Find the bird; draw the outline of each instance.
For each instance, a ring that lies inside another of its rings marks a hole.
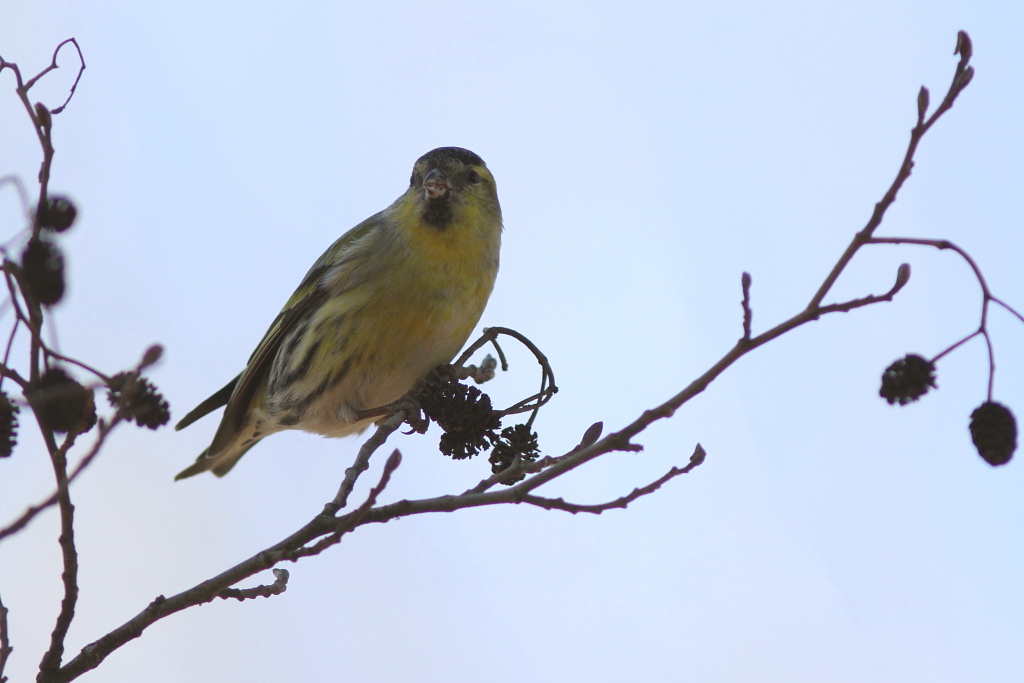
[[[503,222],[494,177],[482,159],[472,151],[457,147],[443,147],[427,152],[414,163],[408,189],[391,204],[342,235],[315,262],[277,316],[239,374],[180,420],[174,429],[180,430],[224,405],[225,409],[211,443],[176,481],[207,471],[223,477],[247,451],[268,435],[290,428],[330,437],[354,435],[386,417],[376,410],[401,399],[435,368],[453,360],[479,321],[497,276]]]

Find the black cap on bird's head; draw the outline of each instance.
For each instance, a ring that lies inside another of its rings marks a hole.
[[[410,190],[422,191],[425,204],[423,217],[426,222],[441,228],[446,227],[452,220],[452,204],[453,190],[456,194],[469,186],[478,184],[482,178],[475,168],[486,168],[484,161],[472,151],[457,147],[441,147],[424,154],[415,164],[410,180]]]
[[[486,166],[485,162],[478,155],[471,151],[463,148],[455,147],[441,147],[430,151],[422,156],[417,162],[418,166],[421,162],[434,167],[447,161],[454,160],[458,161],[465,165],[469,165]]]

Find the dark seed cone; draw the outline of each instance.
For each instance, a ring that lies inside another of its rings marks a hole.
[[[169,405],[159,392],[146,378],[138,377],[133,373],[120,373],[113,376],[108,383],[108,399],[113,407],[120,409],[125,417],[139,425],[154,430],[166,424],[170,418]]]
[[[50,368],[37,382],[26,389],[25,397],[45,425],[56,432],[70,432],[85,433],[95,425],[97,419],[92,391],[70,377],[61,368]]]
[[[909,354],[890,365],[883,373],[879,394],[890,404],[898,402],[902,405],[915,401],[928,392],[930,388],[937,388],[935,380],[935,367],[933,363],[915,354]]]
[[[10,397],[4,392],[0,391],[0,457],[9,457],[12,453],[17,441],[18,418],[19,406],[11,401]]]
[[[62,232],[71,227],[77,215],[77,210],[75,206],[66,196],[55,196],[47,199],[45,204],[41,205],[37,215],[37,223],[43,228],[55,232]]]
[[[65,292],[64,265],[63,255],[58,247],[48,240],[32,237],[23,252],[21,262],[23,284],[29,291],[32,297],[40,304],[50,306],[60,301]]]
[[[445,431],[440,440],[440,451],[456,459],[469,458],[486,449],[498,438],[496,431],[500,426],[500,419],[493,410],[489,396],[477,389],[457,382],[439,380],[429,382],[422,388],[417,397],[425,414]]]
[[[524,424],[518,424],[502,430],[499,440],[495,443],[489,459],[492,467],[492,473],[498,474],[511,466],[517,457],[526,462],[534,462],[539,456],[537,434],[533,432]],[[507,485],[512,485],[524,479],[526,475],[519,475],[505,480],[501,483]]]
[[[1000,403],[987,401],[973,411],[969,427],[973,443],[981,457],[992,466],[999,466],[1009,462],[1016,448],[1017,432],[1015,419],[1011,411]]]

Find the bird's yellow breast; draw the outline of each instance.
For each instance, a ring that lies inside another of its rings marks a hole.
[[[403,266],[394,273],[392,290],[396,298],[408,300],[409,306],[398,305],[394,311],[402,320],[395,325],[406,331],[406,342],[411,345],[426,345],[433,366],[449,361],[459,350],[478,321],[492,290],[497,272],[501,225],[499,219],[472,204],[459,207],[456,220],[442,228],[418,220],[415,215],[398,215],[395,222],[403,247]]]
[[[333,367],[333,373],[345,375],[310,406],[310,412],[297,427],[330,436],[349,430],[337,420],[351,420],[355,411],[383,406],[400,398],[434,367],[449,362],[460,350],[480,318],[493,287],[497,271],[501,221],[489,225],[459,220],[443,228],[385,212],[383,218],[391,237],[377,246],[384,252],[377,255],[388,263],[387,276],[372,278],[325,303],[318,314],[317,331],[309,338],[323,340],[314,353],[314,367]],[[297,395],[315,390],[315,375],[293,387]]]

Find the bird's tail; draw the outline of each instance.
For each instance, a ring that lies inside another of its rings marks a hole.
[[[175,476],[175,481],[191,477],[206,471],[210,471],[217,476],[221,477],[231,470],[240,458],[262,439],[255,439],[231,447],[211,456],[208,449],[203,451],[192,465],[182,471]]]

